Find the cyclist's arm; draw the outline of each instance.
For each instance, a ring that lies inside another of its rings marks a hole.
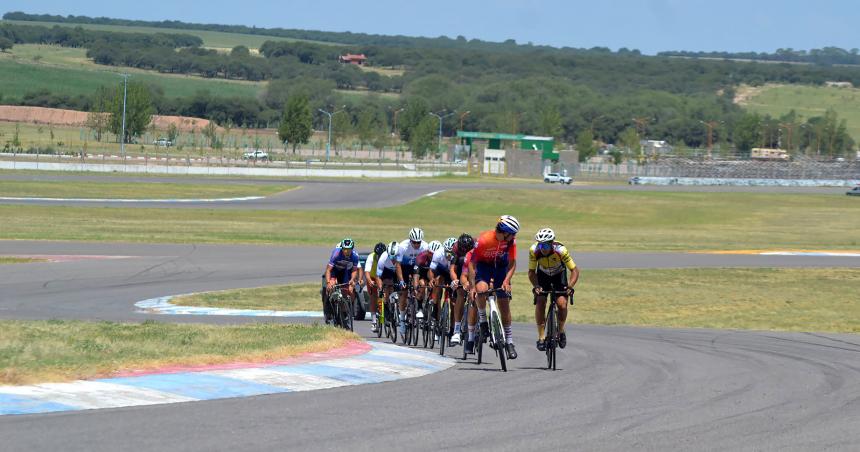
[[[511,281],[516,269],[516,259],[514,259],[510,261],[506,275],[504,282],[503,280],[503,285],[510,285]]]
[[[399,261],[395,260],[395,270],[398,281],[404,281],[403,273],[402,269],[401,264]]]
[[[539,286],[539,284],[536,272],[534,269],[529,269],[528,272],[528,278],[534,288],[540,287]]]
[[[580,271],[578,267],[574,267],[571,273],[569,280],[568,286],[572,288],[573,288],[578,281],[580,275]]]
[[[325,280],[327,284],[330,279],[331,279],[331,271],[333,267],[330,263],[326,266],[325,275]]]

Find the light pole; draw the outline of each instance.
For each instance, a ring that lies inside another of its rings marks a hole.
[[[344,105],[341,110],[337,110],[333,112],[329,112],[322,109],[318,109],[321,113],[328,115],[329,119],[328,132],[328,140],[326,150],[326,161],[329,161],[330,155],[331,142],[332,134],[332,119],[333,115],[339,112],[343,111]]]
[[[447,114],[441,115],[447,110],[443,110],[438,113],[429,112],[428,114],[435,117],[439,119],[439,126],[438,141],[437,152],[441,151],[442,129],[443,119],[456,114],[456,111],[453,111]]]
[[[125,137],[126,115],[127,88],[127,83],[129,74],[120,74],[124,79],[123,109],[122,118],[121,144],[121,155],[124,161],[125,159],[125,151],[124,147]]]
[[[463,130],[464,120],[465,117],[470,114],[470,111],[468,111],[461,113],[459,116],[460,123],[460,127],[459,130]]]
[[[393,113],[393,130],[392,137],[396,136],[398,132],[397,127],[397,117],[399,113],[403,112],[406,108],[399,108],[401,109],[394,110]]]
[[[700,123],[706,126],[708,131],[707,136],[708,158],[712,158],[712,136],[714,128],[723,123],[720,121],[710,121],[706,122],[701,120],[699,120]]]

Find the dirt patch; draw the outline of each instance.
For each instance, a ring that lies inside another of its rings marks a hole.
[[[63,126],[83,126],[87,118],[87,112],[71,110],[39,107],[17,106],[0,106],[0,121]],[[185,132],[200,131],[209,125],[210,121],[206,119],[189,117],[161,115],[153,115],[152,122],[155,128],[159,130],[166,130],[170,124],[175,124],[180,131]],[[223,129],[218,126],[218,132],[223,133]]]
[[[738,105],[744,105],[748,104],[750,100],[758,95],[765,90],[771,88],[781,86],[777,84],[767,84],[760,86],[741,85],[737,87],[733,102]]]

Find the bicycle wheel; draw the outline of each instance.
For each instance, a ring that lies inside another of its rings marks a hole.
[[[430,321],[429,303],[424,302],[423,307],[423,319],[419,323],[422,334],[423,348],[428,348],[430,333],[429,329]]]
[[[449,327],[449,318],[448,316],[449,304],[447,301],[443,304],[440,316],[439,329],[441,334],[440,335],[440,355],[444,356],[445,349],[447,344],[447,338]]]
[[[551,305],[548,311],[546,326],[546,337],[545,341],[547,361],[547,369],[555,370],[556,368],[555,355],[557,343],[558,326],[557,321],[556,308],[555,304],[550,301]]]
[[[475,348],[476,346],[477,363],[480,364],[482,363],[482,355],[483,345],[484,339],[482,330],[479,323],[477,326]]]
[[[353,331],[354,317],[354,312],[355,307],[354,302],[348,298],[344,300],[344,304],[343,308],[344,314],[343,321],[344,319],[344,329],[351,331]]]
[[[505,342],[503,326],[499,315],[495,311],[491,313],[491,332],[502,371],[507,372],[506,363],[506,359]]]

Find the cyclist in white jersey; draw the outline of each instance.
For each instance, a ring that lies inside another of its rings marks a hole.
[[[406,289],[407,286],[406,281],[413,276],[417,256],[428,249],[428,244],[423,240],[424,236],[423,230],[419,228],[410,229],[409,238],[403,241],[398,244],[395,260],[395,268],[396,274],[400,288],[399,301],[400,321],[399,332],[405,339],[405,322],[407,302]],[[423,287],[423,281],[419,280],[418,283],[419,287]]]

